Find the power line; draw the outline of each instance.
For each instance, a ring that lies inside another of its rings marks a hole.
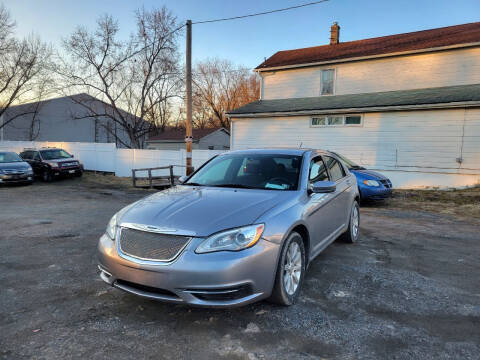
[[[263,15],[286,11],[290,10],[304,7],[318,4],[323,3],[328,1],[330,0],[319,0],[321,1],[316,1],[299,5],[289,7],[285,8],[268,11],[257,13],[240,16],[231,17],[227,18],[223,18],[210,20],[194,22],[191,23],[193,24],[200,24],[209,23],[239,19],[250,17],[253,17]]]

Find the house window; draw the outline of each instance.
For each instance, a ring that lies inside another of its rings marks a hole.
[[[315,116],[310,119],[311,127],[318,127],[339,126],[362,126],[362,115],[332,115],[330,116]]]
[[[335,70],[333,69],[328,69],[326,70],[322,70],[321,73],[321,95],[333,95],[334,93],[334,86]]]
[[[209,151],[210,150],[214,150],[214,146],[208,146]]]

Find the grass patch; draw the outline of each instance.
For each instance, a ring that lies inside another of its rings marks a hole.
[[[388,202],[388,206],[411,209],[415,209],[451,215],[478,220],[480,219],[480,186],[465,189],[437,190],[394,190],[392,199]]]

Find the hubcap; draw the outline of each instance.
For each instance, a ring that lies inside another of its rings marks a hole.
[[[289,295],[293,295],[298,288],[301,276],[302,268],[302,262],[301,251],[299,246],[296,242],[292,242],[289,246],[285,259],[283,277],[283,282],[285,290]]]
[[[352,234],[354,238],[356,238],[358,234],[359,224],[359,214],[357,206],[354,206],[352,210],[352,217],[351,221],[352,227]]]

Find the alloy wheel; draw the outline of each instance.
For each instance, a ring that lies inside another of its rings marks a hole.
[[[288,295],[293,295],[296,291],[299,285],[302,273],[302,256],[300,248],[298,244],[294,241],[290,243],[290,244],[286,254],[285,259],[283,275],[283,284],[286,291]]]
[[[352,235],[352,236],[355,240],[358,234],[359,226],[359,214],[358,207],[355,205],[354,204],[352,211],[351,223]]]

